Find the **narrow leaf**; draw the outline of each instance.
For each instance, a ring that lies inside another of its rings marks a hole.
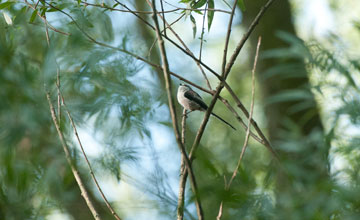
[[[37,10],[38,9],[34,10],[30,18],[29,23],[33,23],[36,17],[37,13]]]
[[[1,3],[0,5],[0,9],[3,9],[12,5],[14,2],[12,2],[8,1],[8,2]]]
[[[3,12],[3,15],[7,24],[10,25],[14,24],[13,23],[11,17],[5,12]]]
[[[194,9],[200,8],[200,7],[204,6],[207,1],[208,0],[198,0],[200,1],[191,4],[191,7]]]
[[[196,26],[196,22],[195,18],[191,15],[190,14],[190,19],[192,23],[193,34],[193,38],[195,38],[197,29]]]
[[[240,7],[241,11],[244,11],[242,12],[246,11],[246,8],[243,0],[238,0],[238,6]]]
[[[214,16],[215,11],[213,10],[208,10],[208,16],[207,14],[208,20],[208,31],[210,31],[210,29]],[[208,3],[208,9],[214,9],[214,0],[209,0]]]

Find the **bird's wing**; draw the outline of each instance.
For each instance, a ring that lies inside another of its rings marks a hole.
[[[186,98],[197,103],[198,104],[205,110],[209,107],[203,102],[203,101],[199,94],[198,94],[194,91],[192,90],[190,90],[186,92],[185,91],[184,95]]]

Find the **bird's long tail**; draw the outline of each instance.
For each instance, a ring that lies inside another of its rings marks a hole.
[[[232,125],[223,119],[219,116],[214,113],[211,113],[211,114],[226,124],[232,128],[232,129],[236,130]]]

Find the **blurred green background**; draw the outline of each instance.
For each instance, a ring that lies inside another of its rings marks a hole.
[[[172,219],[176,217],[180,156],[172,130],[162,72],[120,51],[126,50],[160,64],[160,58],[154,32],[132,14],[106,9],[99,6],[124,9],[113,1],[87,1],[98,6],[85,5],[83,1],[7,1],[1,0],[0,6],[0,219],[92,219],[91,214],[82,197],[66,159],[49,111],[44,85],[50,91],[53,104],[57,104],[56,73],[59,66],[62,93],[79,131],[80,137],[103,190],[119,215],[124,219]],[[360,4],[355,0],[319,0],[315,1],[277,0],[267,11],[242,51],[227,81],[248,108],[251,100],[251,70],[258,36],[263,36],[256,76],[256,90],[254,118],[270,140],[280,157],[280,166],[266,149],[251,139],[239,172],[229,191],[224,190],[224,178],[229,179],[235,167],[244,141],[245,133],[224,105],[219,101],[213,111],[237,127],[236,133],[217,120],[211,118],[200,144],[194,165],[206,219],[214,219],[218,213],[220,202],[224,201],[223,219],[360,219],[360,93],[359,89],[360,57]],[[202,61],[220,73],[224,41],[229,14],[215,12],[210,31],[205,26]],[[63,106],[61,128],[71,149],[71,154],[103,219],[113,219],[93,183]],[[206,84],[195,62],[169,43],[165,43],[171,70],[205,88]],[[229,56],[265,1],[260,0],[244,1],[245,8],[237,7],[229,47]],[[173,26],[197,57],[199,53],[203,15],[192,11],[198,29],[194,38],[191,19],[188,14]],[[188,116],[186,146],[190,147],[204,114],[195,112]],[[196,219],[196,211],[191,190],[186,188],[185,219]],[[140,11],[151,11],[145,1],[121,1],[131,8]],[[68,36],[49,29],[50,47],[47,43],[44,23],[37,13],[47,18],[50,24]],[[233,1],[215,1],[215,8],[229,11]],[[166,10],[187,5],[178,1],[163,1]],[[180,10],[165,16],[171,23],[182,15]],[[117,50],[94,43],[85,36],[84,32],[97,41],[121,49]],[[217,86],[217,79],[207,72],[213,89]],[[208,104],[212,97],[196,89]],[[173,77],[173,95],[180,81]],[[150,15],[138,14],[145,20],[152,22]],[[67,14],[52,9],[46,2],[54,5]],[[177,104],[178,122],[182,111],[181,106]],[[224,90],[221,95],[231,101],[230,95]],[[34,7],[38,3],[36,12],[28,4]],[[238,110],[245,122],[246,117]]]

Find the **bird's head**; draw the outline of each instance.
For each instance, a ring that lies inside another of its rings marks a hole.
[[[192,89],[191,88],[191,87],[183,83],[180,83],[179,86],[179,91],[181,91],[185,92]]]

